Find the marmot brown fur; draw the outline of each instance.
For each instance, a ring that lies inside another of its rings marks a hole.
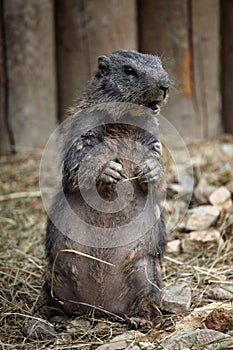
[[[60,311],[66,314],[83,313],[93,310],[98,314],[117,315],[121,317],[140,317],[152,321],[156,320],[160,299],[161,281],[160,264],[166,244],[166,235],[164,215],[160,203],[165,187],[165,177],[157,131],[156,115],[167,99],[170,82],[168,76],[157,56],[141,54],[134,51],[119,51],[99,57],[97,70],[63,130],[62,145],[63,188],[57,195],[50,211],[47,225],[46,246],[47,267],[41,300],[42,304],[48,307],[50,317]],[[117,191],[121,188],[127,199],[127,191],[134,189],[127,205],[118,211],[99,210],[88,203],[83,196],[83,190],[91,199],[94,186],[101,199],[110,206],[117,198]],[[157,218],[146,232],[142,232],[154,214]],[[141,223],[134,221],[141,212],[145,214]],[[120,236],[122,226],[123,242],[115,236],[118,231]],[[114,158],[108,158],[108,151],[113,152]],[[102,231],[102,235],[97,234],[97,229]],[[149,196],[150,204],[146,205]],[[74,220],[73,214],[78,218]]]

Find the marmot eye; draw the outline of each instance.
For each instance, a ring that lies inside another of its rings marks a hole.
[[[124,66],[124,73],[127,75],[137,76],[137,73],[135,69],[130,66]]]

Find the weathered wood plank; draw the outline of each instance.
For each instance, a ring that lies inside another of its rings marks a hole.
[[[8,78],[8,119],[12,129],[16,150],[25,152],[29,152],[38,147],[42,147],[50,134],[54,129],[56,125],[56,95],[54,53],[53,7],[52,0],[4,0],[3,7],[5,26],[7,59],[6,66]]]
[[[139,46],[142,52],[156,53],[162,56],[165,66],[169,72],[175,83],[175,88],[171,93],[171,98],[167,107],[163,110],[163,114],[169,119],[183,136],[189,136],[197,138],[207,138],[217,134],[220,130],[219,95],[218,83],[219,77],[219,4],[218,0],[160,0],[156,1],[150,0],[139,0]]]
[[[229,133],[233,133],[233,99],[232,95],[233,89],[233,37],[233,22],[232,18],[233,12],[233,0],[225,0],[221,2],[221,9],[222,13],[221,20],[221,36],[222,52],[221,57],[222,79],[222,108],[223,118],[224,130]]]
[[[211,137],[220,132],[220,121],[221,117],[220,110],[220,88],[219,84],[220,56],[220,42],[219,38],[220,26],[220,17],[219,0],[211,0],[199,1],[192,0],[193,37],[193,42],[194,80],[194,85],[196,97],[197,113],[201,117],[202,135],[206,138]]]
[[[81,92],[90,78],[92,72],[95,68],[96,64],[96,58],[100,55],[106,54],[119,49],[137,49],[137,43],[136,6],[136,0],[84,0],[56,0],[57,45],[58,63],[60,118],[64,119],[66,108],[70,106],[74,100]]]
[[[0,155],[8,153],[14,151],[14,141],[11,137],[11,133],[9,129],[10,129],[7,118],[8,114],[8,79],[6,65],[6,61],[7,57],[6,53],[5,30],[5,23],[3,13],[3,0],[0,0]]]

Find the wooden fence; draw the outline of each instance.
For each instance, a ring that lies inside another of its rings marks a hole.
[[[233,100],[231,96],[233,89],[233,26],[232,22],[233,0],[74,0],[0,0],[0,153],[5,154],[14,151],[30,152],[39,147],[43,147],[47,139],[58,123],[65,118],[65,110],[81,92],[95,67],[97,56],[119,49],[137,49],[143,52],[161,55],[165,66],[175,83],[168,106],[163,110],[163,114],[174,124],[183,136],[190,136],[203,139],[214,136],[223,130],[233,133]]]

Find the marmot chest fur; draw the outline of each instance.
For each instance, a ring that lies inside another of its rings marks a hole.
[[[62,187],[56,197],[49,213],[46,240],[46,254],[48,262],[42,296],[43,301],[52,310],[50,314],[60,310],[68,314],[84,313],[93,308],[97,313],[114,314],[120,316],[138,316],[154,321],[158,313],[161,283],[160,262],[164,252],[166,241],[166,235],[164,215],[161,206],[161,200],[165,187],[164,167],[161,155],[161,146],[157,133],[157,115],[162,105],[166,102],[170,83],[169,78],[158,57],[130,51],[118,51],[111,54],[99,57],[97,70],[77,106],[72,109],[72,114],[63,129],[62,142],[62,162],[63,172]]]

